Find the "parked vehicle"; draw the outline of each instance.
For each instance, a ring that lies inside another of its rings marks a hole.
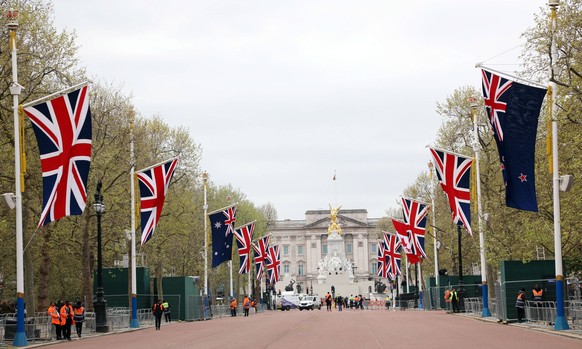
[[[305,309],[310,310],[318,309],[321,310],[321,302],[318,296],[314,296],[308,295],[309,296],[305,296],[300,300],[298,308],[301,310]]]
[[[296,294],[284,294],[277,298],[276,306],[277,304],[277,309],[279,309],[283,311],[298,308],[300,303],[300,296]]]

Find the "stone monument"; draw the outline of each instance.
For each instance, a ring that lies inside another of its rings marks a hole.
[[[353,294],[359,294],[359,287],[356,283],[351,261],[345,257],[345,251],[344,240],[341,235],[342,231],[337,216],[341,207],[333,208],[330,204],[330,222],[328,227],[327,248],[327,253],[324,258],[319,261],[318,268],[317,285],[313,285],[314,292],[323,295],[331,290],[332,285],[337,293],[346,296]]]

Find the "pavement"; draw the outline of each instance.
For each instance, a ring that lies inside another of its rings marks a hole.
[[[565,348],[582,348],[582,330],[555,331],[549,326],[542,326],[531,323],[519,323],[503,324],[492,318],[484,318],[467,314],[448,314],[442,311],[345,310],[341,312],[335,311],[270,311],[245,317],[225,317],[206,321],[162,323],[161,331],[157,331],[151,326],[99,334],[95,333],[70,341],[54,341],[30,344],[27,348],[50,347],[88,349],[119,348],[129,349],[198,348],[274,348],[281,349],[362,348],[417,347],[446,348],[465,346],[473,348]],[[1,349],[12,347],[5,342]]]

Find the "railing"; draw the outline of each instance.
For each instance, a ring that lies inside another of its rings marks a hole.
[[[477,314],[481,314],[483,307],[483,302],[482,298],[478,297],[470,297],[464,299],[464,312],[469,313]]]

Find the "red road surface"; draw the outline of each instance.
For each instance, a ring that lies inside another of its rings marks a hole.
[[[501,348],[554,349],[582,348],[582,338],[569,338],[552,333],[532,330],[522,326],[500,324],[459,315],[454,315],[433,311],[372,311],[350,310],[326,312],[325,310],[305,311],[292,310],[253,314],[249,317],[224,318],[201,322],[163,323],[160,332],[151,327],[122,333],[102,335],[65,342],[54,343],[58,348],[93,349],[121,348],[126,349],[203,348],[273,348],[284,349],[335,348],[460,348]]]

